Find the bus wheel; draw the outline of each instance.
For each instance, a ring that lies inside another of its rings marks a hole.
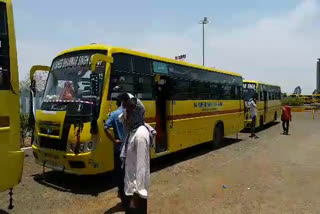
[[[223,125],[222,123],[218,123],[215,128],[214,133],[213,147],[215,148],[219,148],[222,145],[224,137],[224,132]]]

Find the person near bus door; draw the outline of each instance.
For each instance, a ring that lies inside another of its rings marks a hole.
[[[149,194],[148,191],[150,183],[150,147],[153,146],[153,139],[156,132],[151,126],[145,123],[145,109],[141,101],[136,98],[132,98],[123,104],[124,110],[123,117],[124,125],[128,133],[126,140],[121,152],[121,158],[123,159],[125,175],[124,181],[125,185],[125,193],[128,198],[129,205],[125,213],[136,213],[143,214],[147,213],[147,198]]]
[[[255,130],[256,124],[257,110],[257,106],[256,97],[258,96],[254,95],[253,98],[250,99],[248,103],[248,107],[250,111],[250,115],[252,120],[251,125],[251,133],[250,137],[253,138],[257,139],[258,137],[257,135],[256,137]]]
[[[282,110],[281,120],[282,120],[283,133],[284,135],[288,135],[289,129],[289,121],[292,121],[291,108],[287,105],[285,105]]]
[[[104,128],[105,132],[107,136],[114,144],[114,165],[115,177],[118,188],[118,193],[121,200],[122,206],[125,208],[127,205],[127,199],[124,192],[124,172],[121,167],[122,163],[120,157],[121,150],[126,137],[126,132],[120,120],[120,116],[123,114],[123,110],[122,103],[127,100],[129,99],[129,95],[126,93],[124,93],[117,96],[116,100],[117,110],[113,111],[109,116]],[[113,139],[112,135],[108,129],[113,128],[114,133],[114,137]]]

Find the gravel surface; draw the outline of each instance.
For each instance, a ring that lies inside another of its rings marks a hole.
[[[231,138],[226,139],[226,146],[217,150],[212,150],[210,145],[202,145],[174,154],[159,159],[152,162],[152,169],[150,195],[148,202],[149,213],[245,213],[300,213],[320,213],[320,154],[320,114],[318,113],[313,121],[311,112],[294,114],[290,129],[290,136],[281,135],[281,124],[277,123],[272,125],[257,133],[260,139],[250,139],[248,133],[239,133],[239,140]],[[42,175],[42,167],[35,164],[31,152],[27,150],[25,160],[23,179],[21,184],[14,189],[14,211],[7,211],[8,192],[0,193],[0,214],[7,213],[113,213],[118,207],[117,191],[113,184],[112,175],[108,174],[96,176],[80,176],[66,175],[48,170]]]

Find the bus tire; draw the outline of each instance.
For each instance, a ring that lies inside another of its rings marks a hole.
[[[224,130],[223,123],[219,122],[221,123],[218,123],[215,127],[214,133],[213,146],[215,148],[220,148],[222,146],[224,137]]]

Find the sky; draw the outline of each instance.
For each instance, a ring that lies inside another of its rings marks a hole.
[[[171,58],[177,55],[186,54],[188,63],[202,64],[202,26],[198,23],[204,16],[208,17],[210,23],[205,26],[205,65],[239,73],[246,79],[262,81],[280,85],[284,92],[292,93],[296,86],[301,86],[303,94],[311,94],[316,86],[316,62],[320,55],[320,0],[224,0],[183,1],[161,0],[144,0],[136,1],[128,0],[116,1],[94,0],[90,1],[76,0],[58,0],[52,1],[30,0],[13,0],[17,45],[20,80],[26,79],[31,66],[35,64],[50,65],[53,58],[63,50],[77,46],[93,43],[103,43],[107,45],[119,46]]]

